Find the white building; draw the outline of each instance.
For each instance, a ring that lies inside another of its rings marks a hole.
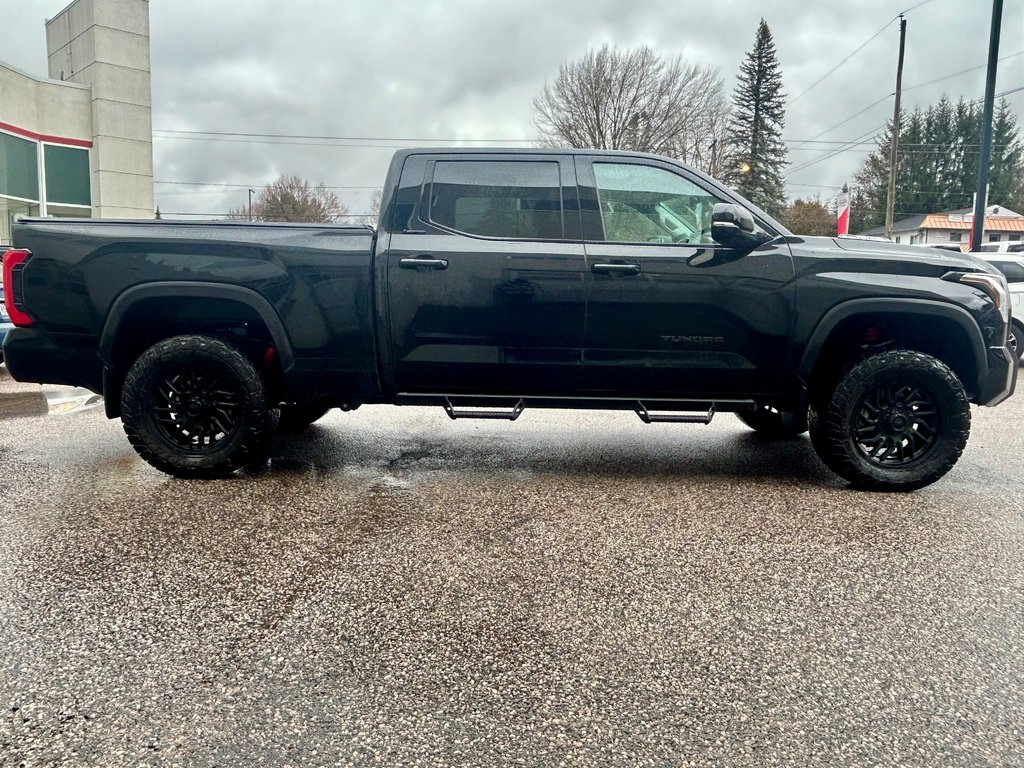
[[[897,243],[939,245],[960,244],[963,250],[968,247],[973,219],[973,208],[917,215],[893,222],[893,240]],[[984,231],[985,242],[1020,241],[1024,235],[1024,215],[993,204],[986,209]],[[885,227],[877,227],[859,234],[885,237]]]
[[[10,243],[10,225],[16,215],[96,217],[151,218],[154,213],[148,0],[76,0],[46,24],[49,77],[35,76],[0,62],[0,243]]]

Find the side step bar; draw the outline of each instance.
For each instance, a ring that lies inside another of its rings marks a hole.
[[[635,411],[640,419],[646,424],[659,423],[671,423],[710,424],[716,412],[713,402],[706,413],[682,413],[678,412],[658,413],[653,413],[648,410],[642,401],[637,401]]]
[[[507,410],[502,408],[486,409],[456,408],[449,399],[445,397],[444,410],[452,420],[463,418],[478,419],[502,419],[514,422],[522,413],[525,408],[524,402],[521,398],[512,408]]]

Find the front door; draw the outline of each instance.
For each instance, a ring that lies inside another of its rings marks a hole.
[[[489,158],[486,154],[438,154],[419,166],[422,184],[407,221],[394,223],[387,255],[386,275],[390,318],[391,351],[397,392],[509,394],[548,394],[561,390],[579,371],[582,355],[585,296],[585,259],[580,234],[575,175],[571,158],[557,155]]]
[[[780,240],[743,255],[718,245],[711,238],[711,212],[716,202],[729,202],[678,167],[652,159],[591,157],[577,160],[588,266],[584,375],[588,390],[622,394],[704,398],[777,394],[781,390],[787,369],[793,295],[793,262],[787,245]]]

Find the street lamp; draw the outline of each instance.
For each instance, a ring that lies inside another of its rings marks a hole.
[[[255,191],[250,187],[248,190],[248,221],[252,222],[252,197]]]

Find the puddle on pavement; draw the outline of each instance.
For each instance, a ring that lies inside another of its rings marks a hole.
[[[0,420],[54,415],[65,416],[93,410],[102,405],[103,401],[101,396],[84,389],[60,389],[4,393],[0,393]]]

